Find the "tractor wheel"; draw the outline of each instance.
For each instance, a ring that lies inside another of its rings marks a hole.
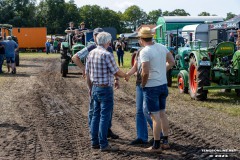
[[[203,90],[203,86],[209,86],[210,84],[210,71],[209,67],[203,66],[197,66],[196,60],[194,56],[192,57],[191,58],[189,64],[189,91],[191,98],[202,101],[207,99],[207,95],[208,91],[207,90]]]
[[[135,51],[132,55],[131,64],[132,68],[133,67],[135,62],[136,53]]]
[[[68,73],[68,65],[69,61],[64,59],[63,61],[62,59],[61,70],[62,77],[66,77]]]
[[[172,69],[171,69],[167,71],[167,76],[166,74],[167,78],[167,83],[168,87],[172,87]]]
[[[179,73],[178,76],[178,86],[180,93],[188,93],[188,88],[184,82],[184,77],[182,73]]]
[[[235,93],[236,92],[238,97],[240,97],[240,89],[235,89]]]
[[[16,66],[19,66],[19,53],[15,54],[15,62]]]

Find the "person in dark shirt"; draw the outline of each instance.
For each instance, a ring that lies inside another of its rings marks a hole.
[[[71,45],[73,45],[72,39],[74,35],[74,34],[76,27],[75,29],[74,24],[75,23],[71,22],[70,21],[69,26],[65,31],[65,33],[69,34],[67,36],[67,41],[70,42]]]
[[[75,29],[75,36],[74,34],[72,41],[73,39],[73,44],[80,43],[82,43],[82,39],[83,33],[80,33],[79,29]]]
[[[123,40],[118,39],[115,45],[116,52],[117,52],[118,60],[118,64],[120,67],[121,63],[123,67],[124,61],[124,57],[123,59],[124,55],[124,51],[125,45],[122,41]]]
[[[0,35],[0,74],[3,73],[2,68],[2,64],[3,66],[5,52],[4,45],[2,44],[1,43],[3,39]]]
[[[235,42],[234,37],[234,33],[232,31],[230,34],[229,41],[234,43]]]
[[[15,53],[18,49],[18,44],[13,40],[11,36],[7,36],[7,40],[6,40],[0,43],[4,45],[5,51],[5,55],[7,63],[8,72],[10,72],[10,67],[12,70],[12,74],[16,74],[15,59]]]
[[[79,28],[78,28],[82,34],[82,44],[85,45],[86,45],[85,36],[85,32],[89,29],[85,28],[85,23],[83,22],[81,22]]]
[[[65,33],[70,34],[68,33],[73,34],[74,34],[76,27],[75,29],[74,24],[75,23],[71,22],[70,21],[69,26],[65,31]]]

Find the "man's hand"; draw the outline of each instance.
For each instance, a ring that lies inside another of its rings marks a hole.
[[[128,82],[130,78],[130,76],[127,72],[126,75],[125,79],[124,77],[125,81],[127,81]]]
[[[85,80],[86,77],[85,70],[86,69],[82,70],[82,76]]]
[[[89,97],[91,97],[92,93],[91,94],[92,90],[89,90]]]
[[[114,84],[115,88],[115,89],[119,89],[120,88],[119,81],[120,80],[115,80]]]

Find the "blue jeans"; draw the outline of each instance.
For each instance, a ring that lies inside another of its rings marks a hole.
[[[91,123],[91,141],[92,145],[97,145],[99,144],[101,149],[102,149],[108,146],[108,142],[107,138],[109,122],[110,121],[113,108],[113,103],[114,105],[113,98],[113,88],[111,87],[99,87],[93,86],[92,90],[92,94],[94,102],[94,108],[93,115]]]
[[[152,113],[150,112],[159,112],[161,110],[165,110],[166,106],[166,99],[168,95],[168,89],[166,84],[162,85],[154,87],[144,87],[143,90],[143,94],[144,100],[146,103],[146,105],[150,114]]]
[[[94,109],[94,101],[93,97],[90,97],[90,101],[89,99],[90,103],[89,104],[88,119],[88,123],[90,130],[91,128],[91,123],[93,115]],[[111,116],[109,124],[109,127],[108,128],[110,129],[112,125],[112,118],[113,110],[112,108]]]
[[[151,121],[150,123],[152,124],[152,121],[149,115],[146,108],[144,111],[143,107],[144,103],[143,98],[143,93],[142,89],[140,85],[137,85],[136,88],[136,126],[137,134],[137,138],[143,140],[145,142],[149,141],[148,140],[148,131],[147,122]]]
[[[0,54],[0,73],[2,73],[2,67],[4,60],[4,54]]]
[[[7,64],[11,63],[11,64],[15,63],[15,57],[6,57],[6,60]]]
[[[119,67],[122,62],[122,66],[124,62],[123,60],[124,52],[125,51],[117,51],[118,61],[118,63]]]
[[[48,47],[46,47],[46,54],[49,54],[50,52],[50,46]]]

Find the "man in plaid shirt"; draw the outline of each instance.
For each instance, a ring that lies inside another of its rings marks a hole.
[[[111,42],[111,38],[112,38],[110,34],[106,32],[102,32],[97,35],[96,39],[98,46],[93,50],[89,54],[87,58],[86,65],[86,72],[87,82],[90,94],[93,98],[94,102],[94,111],[91,123],[91,138],[92,148],[96,149],[99,148],[103,151],[115,151],[119,149],[113,146],[109,146],[107,138],[108,128],[110,120],[113,107],[113,90],[114,76],[124,78],[128,76],[119,69],[115,61],[113,54],[106,50]],[[118,81],[118,78],[114,79]]]

